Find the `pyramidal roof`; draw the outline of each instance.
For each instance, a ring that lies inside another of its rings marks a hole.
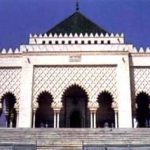
[[[80,33],[85,34],[85,33],[89,34],[91,33],[96,34],[94,33],[102,34],[100,33],[104,34],[109,33],[97,25],[87,18],[82,14],[78,11],[77,11],[70,16],[52,28],[45,33],[49,35],[50,33],[55,34],[55,33],[58,34],[62,33],[64,35],[65,33],[70,34],[70,33],[75,34],[76,32],[79,36]]]

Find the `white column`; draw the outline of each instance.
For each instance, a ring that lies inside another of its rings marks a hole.
[[[96,112],[95,111],[91,111],[90,116],[91,116],[90,119],[91,126],[89,127],[93,128],[96,128]]]
[[[117,84],[118,102],[118,118],[119,128],[132,128],[132,121],[131,104],[131,90],[130,75],[129,58],[128,53],[125,54],[120,56],[120,59],[118,63],[117,70]]]
[[[13,126],[12,119],[10,119],[10,126],[8,127],[12,128]]]
[[[33,64],[32,66],[31,62],[30,58],[29,58],[25,56],[23,56],[22,68],[21,79],[21,92],[19,106],[19,126],[17,127],[27,128],[31,128],[32,124],[32,93],[33,77]]]
[[[32,110],[33,112],[32,116],[33,120],[32,127],[35,128],[36,116],[36,112],[39,107],[39,103],[37,102],[33,102]]]
[[[62,108],[62,102],[60,101],[54,101],[51,105],[52,109],[53,107],[54,115],[54,128],[59,128],[59,126],[60,116],[59,116],[61,108]]]
[[[59,120],[60,122],[59,118],[60,119],[59,115],[60,111],[54,110],[54,128],[59,128]]]
[[[100,105],[96,102],[98,101],[92,100],[94,101],[89,101],[88,103],[88,107],[90,111],[90,127],[92,128],[96,128],[96,112],[99,106]]]
[[[96,128],[96,112],[93,113],[94,117],[94,128]]]
[[[59,128],[59,112],[57,112],[57,128]]]
[[[56,123],[57,125],[56,121],[57,120],[56,116],[57,118],[56,113],[54,110],[54,128],[56,128]]]
[[[118,111],[117,110],[113,111],[115,112],[115,128],[118,128]]]
[[[16,112],[16,127],[18,127],[19,119],[19,102],[17,102],[16,104],[15,102],[14,108]]]
[[[18,127],[19,119],[19,107],[17,107],[16,109],[15,107],[16,113],[16,127]]]
[[[35,128],[35,121],[36,117],[35,119],[36,110],[33,110],[33,128]]]

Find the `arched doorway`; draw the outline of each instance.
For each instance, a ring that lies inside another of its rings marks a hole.
[[[148,127],[150,126],[150,122],[149,109],[149,98],[148,94],[147,94],[143,92],[142,92],[138,94],[136,98],[137,106],[137,112],[136,110],[137,114],[137,117],[138,127]]]
[[[76,110],[78,111],[74,110],[70,115],[70,127],[73,128],[80,128],[82,124],[82,119],[81,121],[82,117],[80,111]]]
[[[114,111],[111,106],[112,106],[113,99],[110,93],[107,92],[103,92],[99,94],[98,99],[99,106],[100,106],[97,111],[97,127],[114,127],[115,125]]]
[[[2,98],[1,103],[2,101],[2,108],[0,112],[0,127],[16,127],[16,111],[14,107],[15,103],[16,103],[16,99],[14,95],[11,93],[6,93]]]
[[[88,98],[86,92],[79,86],[75,85],[70,87],[64,92],[63,98],[62,96],[63,107],[61,111],[60,118],[61,118],[60,123],[60,127],[74,128],[78,128],[89,127],[89,110],[88,112],[87,104]]]
[[[52,95],[47,92],[44,92],[40,94],[38,98],[39,108],[37,109],[35,119],[36,117],[35,122],[35,127],[53,127],[53,121],[54,123],[53,118],[54,118],[53,109],[51,108],[51,104],[53,100],[52,97]]]

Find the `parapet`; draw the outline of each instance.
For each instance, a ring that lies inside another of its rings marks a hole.
[[[134,46],[131,52],[136,53],[150,53],[150,47],[148,47],[145,49],[142,47],[139,48],[139,49],[135,47]]]
[[[119,35],[120,34],[112,34],[114,33],[108,34],[109,33],[103,34],[97,34],[99,33],[93,34],[94,33],[88,34],[89,33],[81,34],[83,33],[79,34],[75,33],[76,34],[69,33],[71,34],[55,34],[50,33],[49,35],[45,34],[38,34],[40,35],[34,34],[35,35],[30,34],[29,44],[34,44],[53,45],[58,44],[56,45],[67,44],[71,45],[76,44],[76,45],[79,44],[124,44],[124,35],[123,33]]]
[[[47,52],[72,51],[99,51],[104,52],[102,51],[113,52],[120,52],[139,53],[150,53],[150,49],[149,47],[145,49],[141,47],[141,48],[138,49],[131,44],[125,44],[124,41],[124,34],[112,34],[114,33],[108,34],[109,33],[103,34],[97,34],[99,33],[93,34],[94,33],[88,34],[79,34],[75,34],[69,33],[71,34],[48,34],[50,35],[44,34],[38,34],[40,35],[34,34],[35,35],[30,34],[29,39],[29,44],[25,45],[21,45],[20,48],[12,49],[13,48],[5,49],[5,48],[0,51],[1,54],[17,54],[25,52]]]
[[[10,48],[8,49],[2,48],[4,49],[0,50],[1,54],[16,54],[20,53],[20,50],[18,48],[14,49]]]

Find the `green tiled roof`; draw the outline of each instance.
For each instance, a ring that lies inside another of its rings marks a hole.
[[[49,36],[50,33],[55,34],[55,33],[60,34],[61,32],[64,36],[65,33],[69,34],[71,33],[73,34],[78,33],[76,34],[84,33],[82,34],[89,33],[87,34],[93,33],[93,34],[97,33],[101,34],[102,33],[104,34],[109,33],[91,21],[79,12],[77,11],[74,13],[70,16],[55,26],[51,29],[46,32]]]

